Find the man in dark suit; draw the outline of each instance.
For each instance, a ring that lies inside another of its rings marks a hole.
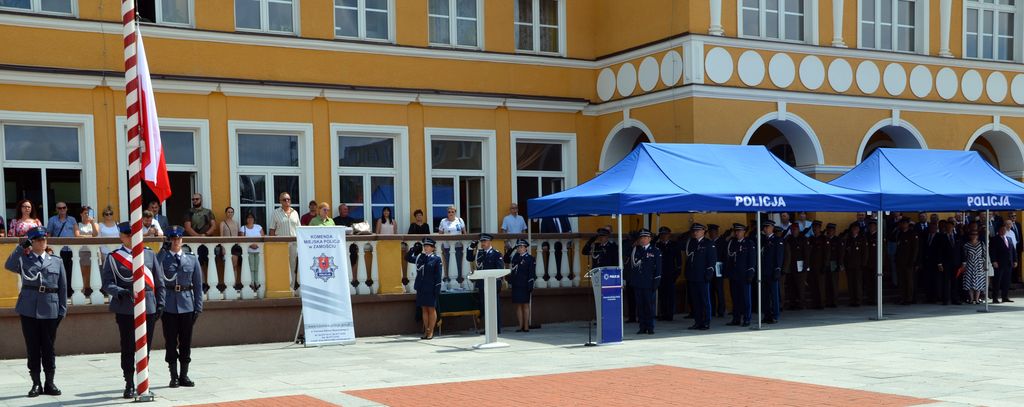
[[[1007,227],[1003,226],[998,229],[997,237],[990,239],[990,252],[992,265],[995,270],[994,277],[992,281],[991,293],[992,303],[1009,302],[1013,302],[1008,296],[1012,270],[1017,266],[1016,250],[1007,235]]]
[[[941,260],[939,268],[939,300],[942,301],[943,305],[947,305],[951,302],[958,305],[961,303],[960,294],[962,287],[962,283],[957,285],[957,279],[956,275],[960,265],[960,247],[955,232],[955,223],[947,222],[940,222],[942,232],[942,238],[940,241],[943,245],[940,252]]]
[[[630,284],[633,288],[635,294],[639,327],[637,334],[654,334],[655,295],[660,283],[662,271],[662,259],[660,250],[654,245],[650,244],[652,236],[649,230],[641,229],[639,236],[638,244],[632,249],[629,257],[632,271]]]
[[[1012,222],[1010,231],[1013,233],[1016,238],[1016,248],[1017,259],[1021,259],[1022,252],[1024,252],[1024,241],[1022,241],[1022,232],[1021,223],[1017,221],[1017,216],[1016,212],[1009,212],[1007,216],[1008,221]],[[1019,270],[1015,268],[1012,272],[1012,281],[1020,283],[1021,277]]]
[[[943,278],[943,254],[948,244],[946,241],[946,235],[939,232],[939,225],[935,223],[928,223],[928,231],[921,237],[922,253],[922,268],[921,272],[927,291],[927,302],[934,303],[941,297],[941,293],[943,289],[943,282],[949,280]]]
[[[568,218],[564,217],[546,218],[541,219],[540,233],[544,233],[563,234],[572,232],[572,228]],[[555,261],[556,273],[550,277],[555,278],[559,277],[568,278],[562,275],[561,264],[563,245],[561,241],[556,241],[553,246]],[[548,248],[550,253],[549,245],[546,242],[542,244],[542,249]]]

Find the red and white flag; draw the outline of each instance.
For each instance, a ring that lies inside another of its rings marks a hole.
[[[150,189],[157,197],[162,202],[172,195],[161,141],[156,105],[145,52],[142,39],[141,32],[137,33],[137,63],[140,97],[140,138],[144,146],[141,159],[144,180]]]

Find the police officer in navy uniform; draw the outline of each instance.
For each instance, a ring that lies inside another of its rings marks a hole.
[[[169,244],[157,256],[165,275],[163,287],[165,300],[164,312],[161,318],[166,347],[165,359],[169,367],[171,388],[183,387],[194,387],[194,383],[188,376],[193,328],[195,322],[203,310],[203,277],[198,257],[191,253],[182,253],[182,237],[186,231],[180,226],[173,226],[165,233]],[[178,367],[180,361],[180,377]]]
[[[125,385],[124,398],[129,399],[136,397],[134,378],[135,370],[135,331],[134,322],[133,271],[131,267],[131,227],[128,222],[123,222],[118,225],[123,246],[108,253],[101,268],[102,289],[110,296],[109,310],[114,313],[120,336],[121,366]],[[150,271],[146,277],[145,295],[147,334],[147,353],[152,347],[152,339],[156,320],[160,317],[165,305],[163,285],[164,277],[161,265],[152,251],[147,248],[143,252],[145,268]]]
[[[516,244],[515,251],[507,259],[511,272],[506,278],[511,285],[512,301],[516,308],[516,313],[519,327],[515,332],[529,332],[530,310],[531,295],[536,277],[536,271],[535,260],[529,252],[529,242],[524,239],[519,239]]]
[[[779,281],[781,277],[784,258],[784,249],[781,237],[777,236],[774,232],[776,228],[773,220],[762,221],[761,247],[762,289],[761,307],[763,314],[762,322],[770,324],[777,323],[781,310]]]
[[[420,242],[416,243],[412,249],[407,252],[405,261],[415,264],[416,270],[414,285],[416,292],[416,305],[421,308],[424,335],[419,339],[428,340],[433,338],[434,329],[437,323],[437,307],[443,280],[441,257],[435,253],[436,242],[430,238],[425,238]]]
[[[655,244],[661,253],[662,257],[662,277],[660,280],[657,292],[657,319],[663,321],[672,321],[674,317],[676,301],[675,294],[675,283],[681,273],[682,259],[682,250],[677,240],[671,238],[673,233],[670,228],[663,226],[659,228],[658,240]]]
[[[725,276],[729,279],[731,296],[733,305],[732,320],[725,325],[735,326],[739,325],[746,326],[750,325],[752,311],[751,300],[751,286],[756,274],[757,250],[753,239],[746,239],[746,227],[739,223],[733,223],[733,238],[726,243]]]
[[[691,227],[691,235],[684,248],[686,259],[685,275],[694,308],[695,323],[687,329],[709,330],[713,312],[710,300],[710,283],[715,274],[715,265],[717,261],[717,249],[713,241],[705,236],[706,227],[699,223],[693,223]]]
[[[31,398],[43,394],[55,396],[61,395],[61,391],[54,385],[55,363],[54,345],[58,326],[67,313],[67,285],[65,268],[61,258],[54,255],[47,245],[46,229],[42,227],[36,227],[27,231],[25,241],[15,248],[5,263],[5,269],[20,275],[22,286],[14,309],[20,316],[27,354],[27,364],[32,380],[32,386],[27,396]],[[40,382],[40,365],[45,375],[45,385]]]
[[[466,256],[467,260],[476,262],[476,270],[491,269],[504,269],[503,257],[501,253],[492,247],[492,235],[485,233],[481,233],[479,237],[479,242],[472,242]],[[485,312],[484,283],[485,279],[480,279],[473,282],[478,293],[478,303],[480,314],[482,317]],[[498,323],[498,331],[501,332],[501,326],[500,295],[498,295],[497,307]],[[501,285],[501,279],[496,279],[496,294],[500,294]]]
[[[652,236],[649,230],[643,229],[639,232],[638,244],[632,250],[629,257],[631,265],[631,280],[630,284],[633,288],[635,294],[639,327],[637,334],[654,334],[655,293],[659,286],[662,273],[662,258],[660,250],[651,243]]]
[[[585,256],[589,256],[591,260],[591,268],[610,267],[618,266],[618,247],[616,243],[609,238],[611,233],[609,229],[602,227],[597,230],[597,236],[593,237],[586,242],[582,249],[581,253]]]

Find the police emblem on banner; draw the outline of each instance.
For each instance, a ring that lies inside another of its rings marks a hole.
[[[315,278],[320,279],[326,282],[330,279],[335,277],[338,266],[334,263],[334,258],[322,253],[320,256],[314,258],[313,265],[311,269]]]

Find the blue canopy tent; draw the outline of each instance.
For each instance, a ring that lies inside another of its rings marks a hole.
[[[876,193],[846,189],[815,180],[792,168],[762,146],[691,144],[659,144],[643,143],[613,167],[589,181],[569,190],[529,200],[530,216],[536,218],[563,216],[580,216],[711,211],[720,212],[792,211],[819,211],[842,212],[875,210]]]
[[[875,193],[874,210],[909,211],[927,210],[944,211],[981,210],[1007,210],[1024,208],[1024,185],[1008,177],[992,166],[975,151],[931,150],[880,148],[844,175],[832,181],[831,185]],[[882,319],[881,300],[881,286],[882,232],[878,236],[878,319]],[[986,233],[986,258],[988,245]],[[989,304],[986,297],[986,311]],[[879,213],[879,221],[884,220]]]
[[[530,217],[536,217],[615,215],[618,220],[618,236],[621,246],[622,236],[621,214],[630,214],[695,212],[700,211],[731,212],[792,211],[820,211],[843,212],[866,211],[876,208],[877,193],[852,190],[827,184],[809,177],[787,165],[763,146],[691,144],[659,144],[643,143],[613,167],[579,186],[554,194],[529,200]],[[758,283],[761,278],[761,267],[758,261]],[[757,216],[758,228],[760,232],[760,216]],[[759,314],[758,329],[762,322]],[[623,261],[620,252],[619,265]],[[759,250],[761,242],[757,239]]]

